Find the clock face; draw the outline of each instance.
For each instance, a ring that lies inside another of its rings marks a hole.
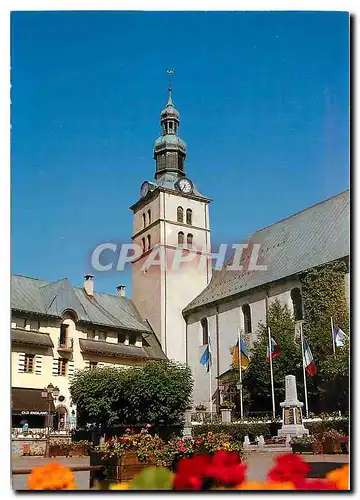
[[[143,198],[148,194],[149,190],[149,185],[147,181],[146,181],[142,184],[140,192],[142,198]]]
[[[180,179],[178,183],[179,188],[183,193],[187,194],[191,193],[192,189],[192,185],[191,181],[185,178],[181,179]]]

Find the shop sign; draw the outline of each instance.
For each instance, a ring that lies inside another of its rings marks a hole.
[[[38,415],[45,416],[49,413],[45,411],[21,411],[21,415]]]

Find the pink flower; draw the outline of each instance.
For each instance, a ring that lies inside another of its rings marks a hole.
[[[147,429],[151,428],[151,424],[147,423],[149,424],[146,424],[145,428]]]

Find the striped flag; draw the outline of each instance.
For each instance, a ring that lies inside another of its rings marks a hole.
[[[249,357],[247,349],[244,341],[241,338],[240,342],[241,362],[241,368],[242,370],[246,370],[248,368],[249,364]],[[238,340],[232,351],[232,363],[236,366],[240,365],[239,364],[239,340]]]
[[[316,373],[316,367],[312,354],[311,350],[305,336],[303,336],[303,346],[304,360],[304,364],[306,371],[309,376],[314,376]]]
[[[336,325],[334,325],[333,328],[333,336],[336,347],[344,347],[347,338],[349,337]]]
[[[280,356],[280,348],[279,346],[271,336],[271,354],[272,358],[276,358],[276,357]],[[269,346],[267,346],[267,355],[266,359],[269,360],[270,358],[269,350]]]

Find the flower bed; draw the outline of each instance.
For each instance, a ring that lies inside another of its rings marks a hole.
[[[286,454],[276,457],[276,463],[268,473],[264,482],[246,481],[246,465],[242,462],[238,453],[221,450],[212,454],[198,454],[190,458],[185,458],[180,461],[175,473],[163,467],[149,467],[144,469],[129,482],[115,483],[108,485],[110,490],[206,490],[316,490],[349,490],[349,465],[328,472],[325,479],[308,479],[310,465],[302,460],[300,455]],[[76,489],[73,475],[69,469],[60,464],[50,463],[33,469],[28,479],[28,490],[72,490]]]

